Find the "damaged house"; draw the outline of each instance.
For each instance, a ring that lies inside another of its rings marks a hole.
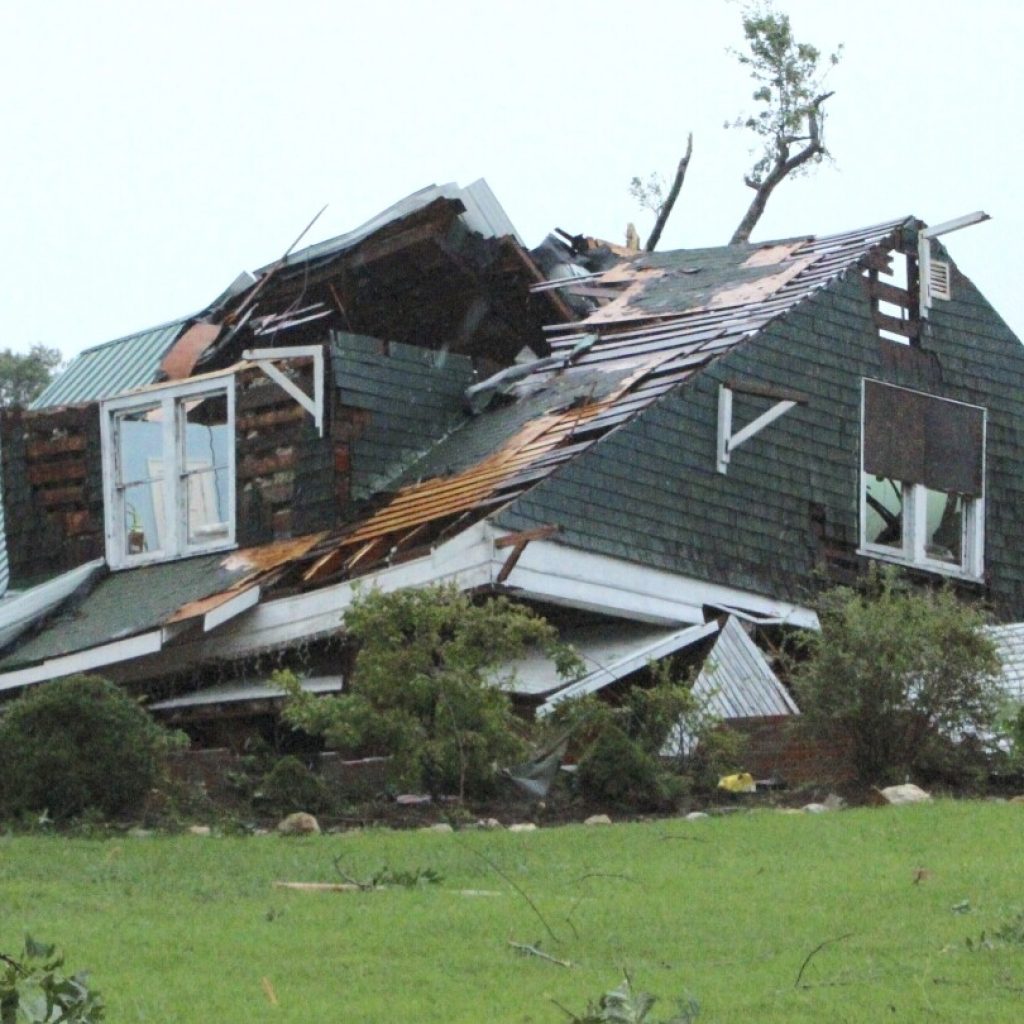
[[[561,232],[527,252],[485,183],[422,190],[352,233],[305,248],[238,280],[200,313],[83,352],[28,411],[7,410],[0,425],[8,594],[0,604],[0,691],[10,694],[60,676],[94,670],[145,696],[151,709],[206,742],[222,742],[236,723],[272,725],[278,692],[268,681],[274,667],[294,667],[313,691],[339,690],[344,682],[343,616],[358,586],[391,589],[451,581],[474,592],[509,594],[542,609],[581,650],[589,673],[568,687],[541,663],[520,666],[517,697],[544,712],[566,697],[627,681],[653,659],[714,648],[701,679],[727,718],[771,721],[796,710],[751,634],[785,626],[814,627],[813,596],[825,581],[851,580],[874,562],[892,562],[986,600],[1003,621],[1024,618],[1022,494],[1024,348],[937,240],[969,219],[930,228],[910,216],[838,235],[648,254]]]

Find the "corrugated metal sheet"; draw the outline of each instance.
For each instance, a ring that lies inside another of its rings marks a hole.
[[[711,710],[724,719],[770,717],[798,714],[798,708],[775,674],[762,653],[738,622],[730,616],[726,621],[693,687],[694,694],[709,697]]]
[[[0,650],[9,645],[31,626],[54,610],[60,604],[102,571],[105,564],[103,558],[85,564],[32,588],[7,595],[0,602]]]
[[[1004,625],[989,627],[986,630],[996,643],[997,651],[1002,663],[1000,682],[1006,694],[1010,699],[1024,703],[1024,623],[1013,623]]]
[[[522,245],[517,232],[485,180],[481,178],[464,188],[453,182],[439,186],[431,185],[414,193],[378,214],[358,228],[346,233],[306,247],[291,254],[284,264],[288,266],[315,261],[338,254],[353,247],[389,223],[412,214],[440,198],[461,200],[466,210],[459,217],[468,229],[487,238],[511,236]],[[278,264],[275,262],[259,269],[256,274],[261,276]]]
[[[108,397],[153,383],[163,357],[190,318],[186,317],[87,349],[74,359],[66,369],[56,377],[31,405],[33,409],[84,402]]]

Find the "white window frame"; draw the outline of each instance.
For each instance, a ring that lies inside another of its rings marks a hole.
[[[865,380],[862,379],[859,474],[858,478],[859,530],[860,545],[858,554],[947,576],[979,582],[984,578],[986,449],[987,433],[987,409],[917,390],[928,397],[982,410],[982,493],[975,497],[965,497],[961,541],[961,561],[959,565],[929,557],[926,550],[927,528],[927,488],[922,484],[902,482],[902,544],[898,547],[875,544],[867,540],[868,508],[866,498],[866,473],[863,466],[865,418],[864,413]]]
[[[104,490],[106,561],[112,570],[177,559],[205,552],[230,549],[236,546],[235,427],[235,380],[232,374],[213,379],[208,378],[154,388],[100,402],[100,419]],[[165,470],[161,492],[163,534],[161,551],[129,554],[125,527],[124,500],[117,487],[117,447],[119,440],[115,419],[119,413],[161,405],[163,430],[161,447]],[[188,543],[186,490],[189,474],[184,462],[184,402],[220,397],[226,397],[227,425],[231,442],[228,446],[226,471],[228,480],[227,529],[225,534],[203,543]]]

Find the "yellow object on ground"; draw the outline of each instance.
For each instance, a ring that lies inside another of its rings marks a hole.
[[[718,784],[718,788],[734,793],[751,793],[756,791],[756,785],[751,773],[737,773],[720,778]]]

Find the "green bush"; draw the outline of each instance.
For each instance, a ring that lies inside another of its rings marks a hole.
[[[477,603],[451,585],[384,593],[374,590],[360,594],[345,615],[345,629],[359,646],[347,694],[319,698],[301,690],[295,677],[278,679],[290,695],[283,712],[285,720],[311,734],[324,736],[331,745],[353,757],[388,755],[391,783],[398,788],[424,789],[432,794],[486,795],[493,789],[500,765],[513,763],[523,758],[525,724],[514,713],[502,676],[508,665],[534,647],[547,652],[564,675],[580,669],[577,656],[559,643],[555,629],[527,608],[499,597]]]
[[[113,817],[136,811],[159,777],[160,757],[169,745],[171,734],[156,724],[135,702],[112,683],[97,677],[77,676],[37,685],[9,705],[0,719],[0,811],[6,815],[45,810],[56,820],[71,818],[91,808]]]
[[[612,705],[592,696],[562,703],[554,714],[553,727],[572,734],[571,748],[578,758],[577,781],[581,794],[590,801],[656,809],[672,805],[688,791],[712,789],[723,770],[735,770],[741,737],[720,729],[720,719],[709,710],[709,700],[693,695],[691,682],[677,682],[677,671],[669,660],[648,666],[649,686],[635,685],[623,695],[622,704]],[[665,752],[676,746],[677,752],[669,756]]]
[[[880,785],[903,781],[907,776],[969,778],[983,757],[998,715],[1000,692],[996,680],[1000,664],[991,638],[981,630],[984,620],[979,610],[958,600],[951,589],[913,589],[894,572],[873,573],[861,591],[840,587],[824,593],[819,606],[820,631],[806,634],[800,643],[805,659],[794,664],[793,681],[805,728],[821,739],[851,745],[853,766],[862,785]]]
[[[271,812],[283,814],[299,811],[318,813],[328,809],[330,802],[328,790],[323,781],[296,757],[289,755],[279,758],[264,776],[255,796]]]

